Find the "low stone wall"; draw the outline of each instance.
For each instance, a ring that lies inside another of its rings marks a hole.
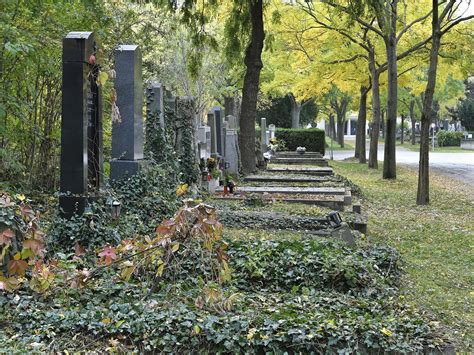
[[[460,145],[462,149],[473,150],[474,150],[474,139],[461,139],[461,145]]]

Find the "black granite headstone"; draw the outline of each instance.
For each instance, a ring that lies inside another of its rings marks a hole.
[[[93,32],[70,32],[63,40],[63,52],[62,57],[63,65],[61,137],[61,164],[60,195],[59,200],[61,212],[64,217],[70,218],[75,214],[79,215],[83,213],[89,199],[95,197],[99,190],[103,173],[102,118],[102,103],[101,90],[97,83],[99,68],[96,62],[96,44]]]
[[[116,75],[115,84],[115,88],[117,95],[117,99],[116,103],[120,111],[121,116],[121,120],[117,122],[113,122],[112,131],[112,159],[110,162],[110,177],[113,182],[136,174],[147,163],[143,159],[143,120],[142,115],[143,95],[141,49],[136,45],[121,45],[115,51],[115,69]]]

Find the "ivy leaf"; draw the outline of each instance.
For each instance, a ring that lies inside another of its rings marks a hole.
[[[12,238],[15,237],[15,232],[10,229],[5,229],[0,235],[0,245],[10,245],[11,243]]]
[[[100,86],[104,86],[107,81],[109,78],[107,72],[105,72],[101,71],[98,76],[97,79],[97,85]]]
[[[173,253],[177,252],[179,249],[180,244],[179,243],[175,243],[172,247],[172,249],[171,249]]]
[[[24,276],[25,274],[26,269],[28,268],[28,264],[23,260],[17,260],[13,259],[15,260],[10,260],[8,264],[8,271],[10,275],[17,275]]]
[[[34,239],[28,239],[23,242],[23,247],[27,249],[29,249],[37,256],[43,257],[44,255],[44,243],[38,240]]]
[[[385,335],[389,337],[393,335],[393,333],[388,329],[384,327],[385,328],[382,328],[381,332]]]
[[[84,256],[86,252],[85,248],[81,246],[76,242],[74,249],[75,251],[75,256],[78,257],[78,258]]]
[[[100,253],[97,255],[103,259],[101,261],[107,265],[110,265],[117,257],[116,253],[115,248],[108,246],[106,246],[101,253]]]

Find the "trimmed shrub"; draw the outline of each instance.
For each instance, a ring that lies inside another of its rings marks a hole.
[[[461,140],[464,136],[463,132],[446,131],[442,130],[437,133],[437,135],[438,143],[440,147],[447,146],[460,146]]]
[[[316,128],[306,129],[290,129],[278,128],[276,131],[276,136],[277,140],[281,140],[285,141],[288,151],[296,151],[297,147],[301,146],[306,148],[307,151],[314,152],[319,152],[324,155],[325,151],[325,131]]]

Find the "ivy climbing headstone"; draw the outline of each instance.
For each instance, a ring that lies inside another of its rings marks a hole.
[[[152,83],[146,90],[147,117],[146,121],[145,154],[148,158],[154,159],[156,162],[160,162],[166,159],[166,153],[167,149],[166,144],[166,138],[164,112],[164,86],[160,83]]]
[[[177,136],[177,151],[179,158],[180,166],[181,180],[189,185],[196,183],[198,181],[199,171],[195,153],[195,114],[196,116],[194,99],[190,97],[186,97],[177,99],[177,111],[176,120],[178,125]]]

